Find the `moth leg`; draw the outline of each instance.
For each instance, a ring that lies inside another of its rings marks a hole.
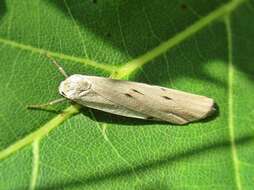
[[[53,57],[48,54],[46,54],[47,58],[49,58],[53,64],[57,67],[61,74],[66,78],[68,78],[68,76],[64,69],[60,66],[60,65]]]
[[[58,110],[51,108],[49,108],[49,106],[60,103],[66,100],[65,98],[62,98],[58,99],[51,101],[47,103],[42,104],[28,105],[27,108],[30,109],[36,109],[50,111],[59,112]]]

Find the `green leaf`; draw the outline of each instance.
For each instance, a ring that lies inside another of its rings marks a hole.
[[[254,115],[253,84],[254,68],[253,43],[254,27],[252,21],[254,14],[254,3],[250,0],[214,1],[153,1],[143,0],[139,1],[87,0],[24,0],[20,1],[10,0],[0,0],[0,7],[0,128],[0,189],[10,190],[23,189],[161,189],[253,189],[253,169],[254,131],[252,126]],[[45,56],[46,52],[59,61],[68,74],[77,73],[100,76],[108,76],[164,86],[214,98],[219,108],[219,114],[207,120],[183,126],[179,126],[120,117],[66,103],[56,107],[64,111],[59,114],[51,112],[28,110],[26,105],[44,103],[58,98],[58,86],[63,77]]]

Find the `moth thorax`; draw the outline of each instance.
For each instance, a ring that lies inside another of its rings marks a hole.
[[[63,96],[69,99],[77,99],[81,96],[86,94],[86,92],[90,89],[91,85],[87,79],[82,75],[72,75],[63,81],[61,83],[59,87],[59,93]]]

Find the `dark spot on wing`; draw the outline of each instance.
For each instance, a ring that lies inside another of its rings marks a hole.
[[[133,96],[127,93],[124,95],[128,97],[133,97]]]
[[[145,119],[150,120],[154,120],[155,118],[151,116],[149,116]]]
[[[166,91],[166,89],[162,88],[161,89],[162,91]]]
[[[173,99],[167,96],[161,96],[165,99],[167,100],[171,100]]]
[[[144,94],[135,89],[133,89],[131,90],[142,95],[144,95]]]

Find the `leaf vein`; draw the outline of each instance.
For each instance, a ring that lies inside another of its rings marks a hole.
[[[35,190],[36,188],[36,184],[38,176],[39,170],[39,139],[38,139],[33,142],[33,157],[32,168],[32,172],[30,186],[30,190]]]
[[[79,113],[80,106],[78,105],[72,105],[67,108],[61,113],[49,121],[43,126],[37,130],[26,136],[23,139],[19,140],[5,149],[0,152],[0,160],[4,159],[13,153],[19,150],[25,146],[30,144],[35,141],[33,140],[39,139],[43,137],[66,120],[72,116],[78,113]]]
[[[160,55],[171,49],[185,40],[189,38],[207,26],[223,16],[233,11],[234,10],[244,2],[247,0],[236,0],[225,4],[210,13],[206,16],[197,21],[193,24],[181,32],[177,34],[173,37],[163,42],[159,45],[153,49],[138,57],[130,61],[126,64],[120,67],[118,71],[117,76],[118,78],[122,78],[128,76],[142,66]]]
[[[227,34],[228,48],[228,73],[228,113],[228,123],[230,142],[231,146],[232,158],[234,169],[234,174],[236,185],[238,190],[241,190],[242,188],[240,174],[239,162],[237,152],[235,140],[234,121],[234,117],[233,119],[234,114],[233,103],[234,105],[233,98],[233,85],[234,75],[233,58],[233,54],[232,50],[233,46],[232,41],[232,33],[230,19],[230,15],[225,16],[225,22]]]
[[[53,57],[58,58],[69,61],[71,61],[86,65],[103,70],[108,72],[112,72],[116,69],[115,66],[104,64],[106,63],[98,63],[95,61],[89,59],[73,56],[57,52],[54,52],[39,48],[24,44],[18,42],[3,38],[0,37],[0,43],[5,44],[3,45],[8,45],[14,48],[23,49],[21,50],[29,51],[33,53],[41,54],[45,54],[46,53]]]
[[[77,30],[78,34],[80,37],[82,43],[83,49],[84,52],[87,57],[89,58],[87,51],[86,45],[85,45],[83,36],[82,35],[80,28],[77,24],[77,23],[74,18],[70,8],[67,2],[65,1],[67,0],[64,0],[64,4],[67,9],[69,15],[74,25],[74,26]]]

